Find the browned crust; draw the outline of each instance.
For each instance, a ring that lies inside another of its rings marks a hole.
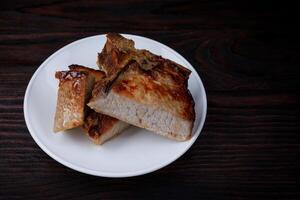
[[[112,76],[118,73],[118,71],[125,67],[129,62],[134,61],[138,63],[142,69],[146,70],[150,70],[164,63],[174,67],[177,72],[183,74],[188,77],[191,72],[190,70],[170,60],[164,58],[160,56],[154,54],[147,50],[141,49],[143,50],[135,49],[133,41],[124,37],[119,34],[115,33],[107,33],[107,41],[101,53],[98,54],[98,60],[97,62],[99,67],[105,71],[108,77]]]
[[[107,37],[108,42],[114,45],[114,46],[120,50],[125,51],[129,51],[133,49],[134,49],[134,41],[129,39],[127,39],[121,35],[117,33],[107,33],[106,37]]]
[[[108,40],[103,50],[99,55],[98,53],[98,59],[97,63],[98,65],[101,69],[102,70],[106,72],[107,77],[114,77],[114,75],[118,74],[119,70],[120,70],[127,65],[126,64],[131,61],[133,56],[132,51],[128,50],[123,50],[116,47],[114,45],[111,41]]]
[[[108,132],[119,120],[100,113],[98,113],[91,109],[88,109],[84,123],[82,126],[82,127],[85,132],[93,141],[97,142],[101,136],[102,135]]]
[[[97,70],[85,67],[80,65],[73,64],[69,66],[69,69],[74,72],[78,72],[79,74],[79,72],[88,73],[93,76],[94,76],[95,80],[97,81],[102,79],[106,76],[104,72],[102,71]]]
[[[87,77],[87,73],[83,72],[75,71],[57,71],[55,74],[55,76],[58,80],[59,78],[59,86],[60,86],[66,82],[67,81],[74,81],[76,79],[83,79]]]

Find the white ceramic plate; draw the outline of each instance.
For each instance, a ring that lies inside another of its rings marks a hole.
[[[193,136],[189,141],[183,142],[174,141],[155,134],[147,130],[134,127],[128,129],[120,135],[114,138],[101,146],[94,145],[82,132],[79,128],[56,134],[52,130],[57,97],[58,81],[54,78],[55,71],[62,70],[66,70],[70,64],[79,64],[97,69],[96,63],[97,53],[101,51],[106,40],[105,35],[99,35],[82,39],[74,42],[60,49],[43,62],[34,74],[30,81],[26,91],[24,102],[24,113],[27,126],[35,142],[51,157],[62,164],[75,170],[92,175],[107,177],[125,177],[141,175],[157,170],[171,163],[185,153],[195,141],[200,133],[204,123],[207,109],[206,94],[200,78],[195,70],[187,60],[170,48],[156,41],[144,37],[126,34],[122,35],[134,40],[137,48],[150,50],[152,52],[174,61],[190,69],[192,73],[189,79],[189,89],[194,99],[195,103],[196,119],[193,130]]]

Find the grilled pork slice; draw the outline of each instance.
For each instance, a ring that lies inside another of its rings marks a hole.
[[[98,56],[98,64],[106,73],[108,77],[97,83],[94,88],[92,98],[88,104],[94,110],[142,128],[145,128],[164,136],[181,141],[187,140],[191,137],[193,125],[195,119],[194,102],[192,97],[188,89],[188,78],[191,71],[174,62],[151,53],[145,50],[135,50],[133,40],[128,40],[117,34],[107,34],[107,41],[103,50]]]
[[[106,75],[102,72],[94,70],[90,74],[89,69],[85,71],[81,70],[72,69],[68,71],[62,71],[56,72],[55,76],[59,81],[59,85],[57,102],[55,118],[54,125],[54,132],[57,132],[76,127],[82,125],[84,122],[84,116],[86,104],[90,98],[92,89],[95,82],[95,77],[103,77]]]
[[[109,116],[98,113],[91,109],[88,109],[85,119],[85,121],[83,125],[82,124],[82,128],[88,137],[96,144],[102,144],[106,141],[110,139],[120,133],[129,126],[129,124]]]

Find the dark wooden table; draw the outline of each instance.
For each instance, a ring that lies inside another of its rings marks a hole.
[[[295,29],[298,25],[292,6],[286,7],[281,4],[249,1],[230,1],[225,3],[208,1],[168,1],[158,0],[145,2],[132,0],[128,1],[58,1],[11,0],[0,3],[0,10],[0,199],[149,199],[295,199],[300,198],[300,126],[300,67],[299,32]],[[33,73],[46,58],[61,47],[77,39],[107,32],[116,32],[137,34],[155,39],[175,49],[191,62],[201,76],[208,95],[208,115],[202,134],[188,152],[178,160],[166,167],[153,173],[133,178],[113,179],[90,176],[69,169],[56,162],[41,150],[30,136],[23,117],[23,100],[26,87]]]

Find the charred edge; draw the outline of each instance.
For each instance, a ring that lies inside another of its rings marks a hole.
[[[96,70],[91,68],[80,65],[74,64],[73,64],[69,66],[70,71],[81,72],[87,73],[91,73],[96,74],[94,73],[106,75],[104,74],[105,73],[99,70]]]
[[[87,68],[81,65],[75,64],[71,64],[71,66],[70,64],[68,68],[71,70],[78,68]]]
[[[76,78],[83,78],[87,76],[88,74],[86,72],[82,71],[75,71],[69,70],[71,71],[59,71],[55,73],[55,78],[59,79],[60,84],[62,84],[66,81],[75,79]]]
[[[102,122],[103,115],[97,113],[91,109],[89,109],[87,116],[85,120],[85,124],[83,126],[86,130],[89,136],[95,138],[93,137],[99,136],[99,135],[101,131],[103,123],[102,125],[101,121]]]

